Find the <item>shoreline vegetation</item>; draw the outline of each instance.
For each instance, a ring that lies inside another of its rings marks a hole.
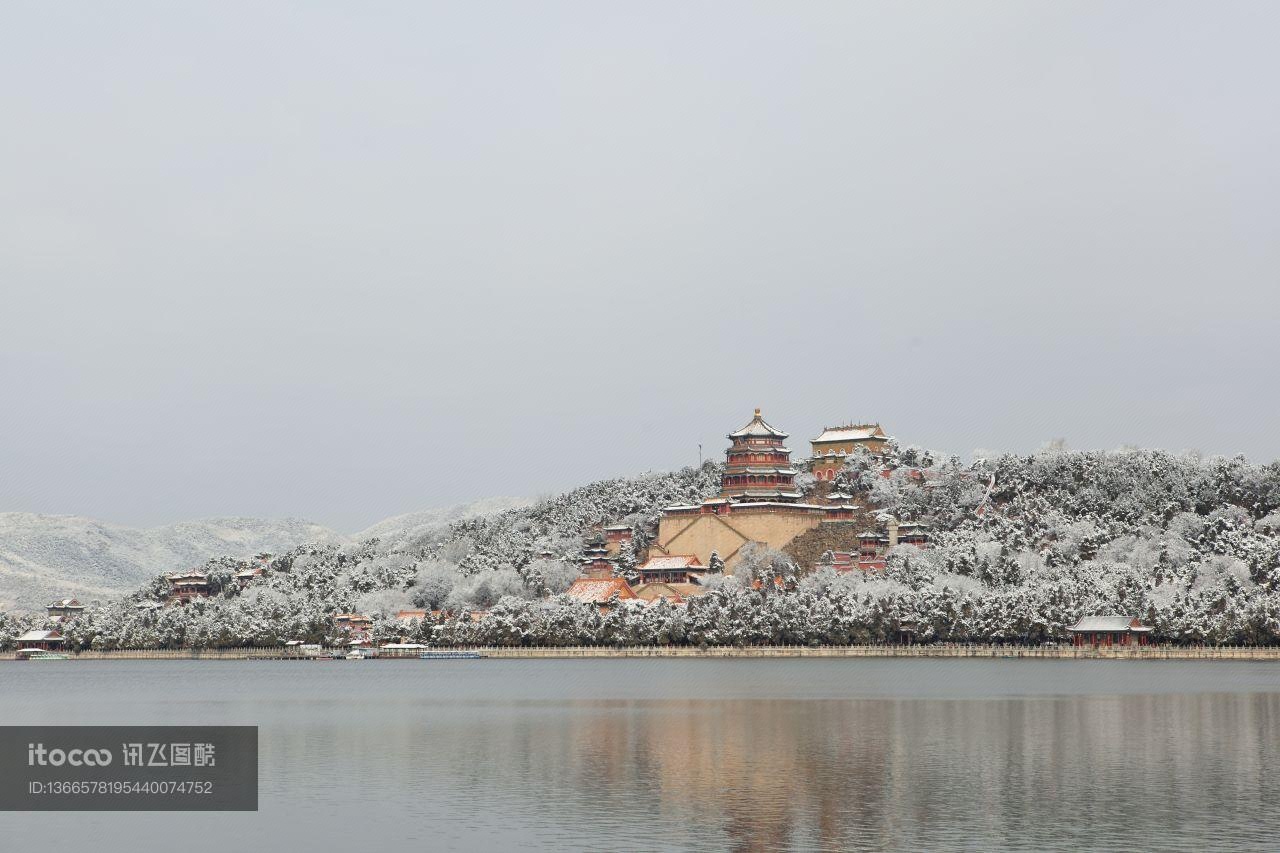
[[[596,482],[525,507],[455,522],[442,529],[341,546],[315,545],[248,559],[222,558],[157,577],[130,596],[105,602],[54,601],[44,614],[0,614],[0,650],[41,641],[25,635],[57,631],[49,650],[111,652],[116,649],[279,649],[287,642],[317,646],[415,644],[436,648],[546,648],[551,656],[566,647],[637,648],[883,647],[910,641],[927,648],[990,644],[1001,649],[1067,642],[1082,618],[1118,616],[1137,620],[1157,648],[1206,648],[1280,646],[1280,461],[1257,466],[1244,459],[1145,450],[1071,451],[1052,446],[1032,455],[981,455],[969,463],[888,441],[878,453],[856,452],[818,477],[797,473],[794,487],[806,502],[856,502],[855,520],[823,519],[814,543],[799,534],[777,549],[742,535],[735,566],[712,551],[696,584],[641,571],[656,551],[697,550],[676,537],[655,545],[667,509],[720,504],[727,463]],[[892,521],[929,531],[923,547],[878,535]],[[630,577],[670,588],[645,597],[621,590]],[[609,531],[631,531],[609,557]],[[864,535],[872,558],[863,562]]]
[[[1167,646],[1107,647],[1062,645],[922,644],[918,645],[775,646],[579,646],[517,646],[429,647],[412,650],[378,650],[364,660],[417,660],[421,652],[475,653],[486,659],[583,659],[678,658],[686,659],[845,658],[1055,659],[1070,660],[1184,660],[1280,661],[1280,646]],[[207,649],[121,649],[106,651],[89,650],[65,653],[68,660],[334,660],[331,656],[306,655],[278,648],[246,647]],[[0,661],[19,660],[14,652],[0,653]]]

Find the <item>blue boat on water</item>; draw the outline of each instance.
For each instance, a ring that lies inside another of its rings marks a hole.
[[[452,651],[443,650],[423,652],[419,655],[419,659],[426,660],[449,659],[479,659],[487,657],[484,654],[472,651]]]

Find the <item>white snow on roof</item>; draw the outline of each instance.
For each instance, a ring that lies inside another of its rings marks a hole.
[[[51,640],[61,640],[63,636],[54,631],[40,630],[29,630],[17,638],[16,642],[39,642]]]
[[[1123,632],[1130,630],[1151,630],[1148,628],[1132,625],[1137,620],[1132,616],[1112,615],[1108,616],[1094,616],[1084,617],[1068,630],[1081,631]]]
[[[570,597],[584,601],[600,603],[607,601],[615,593],[621,593],[626,586],[625,582],[620,579],[587,579],[581,578],[574,581],[566,593]]]
[[[762,418],[758,408],[751,421],[735,432],[729,434],[728,438],[753,437],[772,437],[787,438],[788,434],[777,429],[766,423]]]
[[[693,567],[702,568],[698,558],[692,555],[654,556],[638,568],[641,571],[651,571],[685,569]]]
[[[878,424],[869,425],[854,425],[824,429],[823,433],[811,441],[818,442],[853,440],[865,440],[875,438],[886,438]]]

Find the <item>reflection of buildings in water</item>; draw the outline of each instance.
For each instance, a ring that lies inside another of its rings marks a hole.
[[[516,730],[529,728],[503,748],[541,766],[528,775],[557,780],[555,796],[570,796],[616,829],[675,824],[710,842],[720,832],[734,850],[774,850],[799,844],[830,849],[902,847],[907,844],[958,846],[1013,829],[1028,839],[1077,836],[1077,842],[1127,833],[1135,811],[1156,809],[1171,826],[1190,817],[1203,800],[1195,789],[1164,781],[1165,801],[1149,803],[1152,778],[1208,778],[1250,802],[1266,789],[1262,765],[1280,730],[1280,696],[1261,694],[1250,697],[1202,695],[942,700],[569,701],[560,712],[523,716]],[[1201,733],[1186,741],[1170,740],[1168,732]],[[1072,829],[1061,821],[1072,814],[1079,824]],[[1105,825],[1108,814],[1121,823]]]
[[[733,700],[616,700],[449,703],[397,708],[400,718],[370,706],[368,725],[386,713],[381,725],[341,733],[331,745],[355,779],[402,776],[386,761],[390,741],[397,757],[432,770],[426,779],[449,786],[433,794],[500,812],[548,827],[571,827],[615,849],[656,849],[696,841],[709,849],[773,850],[797,847],[825,849],[974,848],[979,838],[1031,849],[1069,845],[1097,848],[1103,839],[1142,838],[1141,846],[1161,847],[1160,832],[1175,840],[1198,820],[1249,826],[1247,815],[1265,812],[1280,739],[1280,694],[1183,694],[985,699]]]
[[[557,794],[572,796],[606,826],[623,814],[660,818],[652,824],[674,822],[697,835],[724,833],[735,850],[776,850],[803,838],[820,839],[822,846],[840,846],[854,828],[863,839],[874,827],[872,818],[885,813],[887,761],[882,738],[868,735],[891,727],[892,702],[665,701],[568,702],[562,715],[549,715],[532,708],[505,744],[488,743],[486,747],[537,760],[544,765],[527,775],[556,780]]]
[[[855,667],[798,661],[775,667],[696,661],[535,663],[488,661],[474,665],[324,664],[156,667],[185,675],[181,691],[169,677],[127,678],[91,667],[62,686],[64,701],[51,705],[37,683],[15,669],[0,696],[0,717],[17,722],[129,724],[187,722],[259,725],[261,811],[193,823],[189,813],[151,813],[119,826],[60,813],[56,826],[34,813],[0,818],[0,837],[17,850],[57,835],[97,851],[134,851],[139,833],[158,837],[185,832],[191,850],[225,852],[228,837],[255,837],[254,849],[336,849],[393,836],[410,849],[816,850],[1273,849],[1280,829],[1274,786],[1280,767],[1280,695],[1271,664],[1096,661],[900,662]],[[665,692],[728,696],[835,691],[856,675],[862,694],[964,693],[975,698],[673,700],[656,698]],[[601,701],[570,699],[591,693],[655,698]],[[994,699],[1020,682],[1039,695]],[[1160,693],[1185,684],[1222,692]],[[1088,689],[1096,695],[1050,695]]]

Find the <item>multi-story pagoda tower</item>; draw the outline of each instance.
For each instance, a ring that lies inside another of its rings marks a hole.
[[[722,479],[722,497],[733,501],[754,502],[796,502],[802,497],[795,489],[794,480],[797,471],[790,467],[790,450],[783,445],[788,434],[769,425],[762,419],[761,410],[757,408],[751,421],[743,427],[727,436],[732,443],[726,452],[726,466]]]

